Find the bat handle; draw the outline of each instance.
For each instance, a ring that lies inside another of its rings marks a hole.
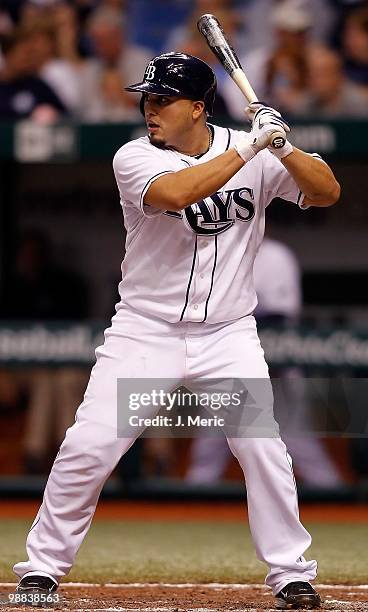
[[[231,77],[236,84],[242,92],[246,98],[249,104],[258,102],[258,98],[244,72],[242,68],[235,68],[231,73]],[[281,132],[274,131],[270,138],[270,144],[273,148],[277,149],[282,148],[285,144],[286,140],[285,135]]]
[[[285,144],[286,143],[286,139],[285,135],[281,132],[279,132],[275,131],[275,132],[271,134],[270,140],[270,144],[274,149],[278,149],[282,148]]]

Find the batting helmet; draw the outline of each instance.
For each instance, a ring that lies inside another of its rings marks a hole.
[[[217,84],[215,75],[211,68],[203,61],[194,56],[178,52],[173,52],[160,55],[152,59],[147,66],[144,74],[143,81],[124,88],[128,91],[137,92],[142,92],[141,107],[142,114],[144,114],[144,101],[145,95],[150,93],[158,95],[171,96],[178,96],[194,100],[203,100],[207,114],[211,116],[213,112],[213,107]]]

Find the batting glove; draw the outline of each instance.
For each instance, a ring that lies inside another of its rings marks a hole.
[[[274,123],[277,128],[281,127],[285,132],[290,132],[290,128],[286,121],[283,118],[279,111],[260,102],[254,102],[249,104],[249,105],[245,111],[246,115],[251,122],[253,127],[255,126],[261,128],[264,123]]]
[[[255,102],[250,104],[246,110],[246,114],[250,121],[252,121],[252,126],[260,128],[265,122],[274,125],[274,131],[279,131],[286,134],[286,133],[290,132],[290,127],[283,118],[279,111],[260,102]],[[286,140],[284,146],[278,149],[268,144],[268,148],[271,153],[280,160],[294,151],[291,143]]]
[[[261,127],[254,123],[248,138],[244,138],[244,140],[240,140],[234,147],[242,159],[246,162],[251,159],[262,150],[268,147],[272,136],[276,131],[282,134],[286,139],[286,134],[282,126],[278,124],[276,129],[274,121],[268,122],[261,123]]]

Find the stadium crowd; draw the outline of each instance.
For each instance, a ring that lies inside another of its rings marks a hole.
[[[0,11],[0,120],[14,120],[28,117],[43,122],[51,122],[63,117],[84,122],[113,122],[140,121],[138,99],[124,91],[124,86],[141,79],[146,64],[154,55],[171,50],[181,50],[197,56],[210,63],[217,74],[219,89],[216,111],[217,117],[226,115],[236,120],[243,119],[244,99],[209,50],[196,28],[197,18],[204,13],[214,13],[220,20],[238,52],[250,80],[261,99],[278,108],[289,117],[321,116],[326,117],[368,117],[368,2],[359,0],[2,0]]]

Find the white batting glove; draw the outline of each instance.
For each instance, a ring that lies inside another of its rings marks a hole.
[[[286,138],[286,134],[283,128],[279,124],[276,130],[274,122],[264,122],[260,127],[254,124],[248,138],[243,141],[240,140],[234,147],[237,152],[246,163],[262,150],[268,147],[272,136],[276,131],[280,133]]]
[[[290,132],[290,127],[283,118],[279,111],[260,102],[255,102],[250,104],[246,110],[246,114],[252,122],[252,126],[261,127],[266,121],[274,126],[274,131],[279,131],[286,136],[286,133]],[[284,146],[278,149],[268,144],[268,148],[271,153],[280,160],[293,152],[293,148],[290,142],[286,141]]]
[[[290,127],[283,118],[279,111],[260,102],[253,102],[245,109],[245,113],[248,118],[252,123],[252,127],[257,126],[255,127],[261,128],[264,123],[274,123],[277,128],[280,127],[286,132],[290,132]]]

